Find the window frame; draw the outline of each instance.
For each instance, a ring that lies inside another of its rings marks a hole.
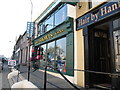
[[[47,30],[44,30],[44,32],[42,32],[42,34],[39,35],[42,35],[64,22],[65,20],[59,24],[55,26],[55,15],[59,10],[61,10],[63,7],[66,6],[66,14],[68,9],[67,9],[67,6],[68,4],[65,3],[60,5],[60,6],[56,8],[57,9],[50,13],[51,14],[39,22],[38,26],[40,26],[41,23],[43,24],[42,29],[44,28],[45,29],[45,23],[51,16],[53,16],[53,27],[50,30],[47,31]],[[66,15],[66,19],[68,15]],[[38,32],[37,32],[37,36],[38,36]],[[41,28],[39,27],[38,29]],[[43,31],[43,30],[42,30]]]

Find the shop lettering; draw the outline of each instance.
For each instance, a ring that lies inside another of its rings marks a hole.
[[[90,18],[91,16],[91,21],[97,21],[98,19],[98,13],[94,14],[91,14],[90,17],[85,17],[84,19],[80,19],[79,21],[79,25],[83,25],[89,23],[90,22]]]
[[[99,20],[102,19],[102,18],[112,14],[114,14],[114,12],[116,12],[120,11],[120,10],[117,9],[120,9],[120,1],[118,2],[110,2],[106,4],[100,8],[99,8],[98,12],[97,12],[93,14],[94,13],[89,13],[77,19],[77,30],[79,28],[80,30],[80,26],[82,29],[83,26],[89,24],[94,23],[94,22]]]
[[[51,34],[49,34],[39,39],[34,43],[37,44],[38,44],[49,39],[53,37],[53,35]]]
[[[89,23],[89,21],[90,17],[85,17],[85,19],[80,19],[79,21],[79,25],[83,25],[87,23]]]
[[[97,21],[98,19],[98,13],[94,14],[91,14],[91,20],[93,21]]]
[[[101,11],[101,16],[103,16],[119,8],[120,8],[120,0],[119,2],[107,7],[106,6],[100,9]]]
[[[57,33],[57,35],[63,32],[64,32],[64,30],[60,30],[60,31],[55,32],[55,36]]]
[[[63,30],[59,30],[54,33],[52,33],[45,35],[46,36],[39,38],[36,42],[35,40],[35,45],[39,44],[40,43],[50,39],[54,37],[63,32],[65,31]]]

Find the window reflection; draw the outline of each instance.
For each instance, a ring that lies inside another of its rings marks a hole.
[[[66,38],[63,38],[56,41],[56,58],[57,60],[56,63],[57,61],[56,65],[58,69],[59,70],[63,72],[66,72]]]
[[[54,68],[55,64],[55,59],[54,61],[55,53],[55,41],[54,41],[50,43],[48,43],[47,54],[47,61],[48,65],[53,66]]]
[[[48,31],[53,28],[54,24],[53,26],[53,18],[54,20],[53,14],[52,16],[48,18],[45,22],[45,27],[46,31]]]
[[[67,5],[62,6],[64,5],[60,6],[60,8],[58,8],[54,13],[53,11],[52,15],[49,15],[45,20],[41,21],[38,28],[39,28],[38,33],[37,32],[38,36],[41,35],[50,30],[56,26],[60,24],[66,20],[67,16]]]
[[[38,29],[38,36],[39,36],[45,33],[45,29],[44,28],[45,26],[43,22],[39,24]]]
[[[114,39],[114,43],[115,53],[116,67],[116,71],[119,71],[120,73],[120,30],[115,31],[113,33]]]
[[[40,67],[45,68],[46,63],[45,59],[46,55],[46,44],[42,45],[41,48],[43,48],[42,57],[40,61]]]
[[[113,28],[116,29],[120,27],[120,23],[119,25],[120,21],[120,18],[113,21]]]
[[[43,52],[42,57],[40,60],[40,66],[41,68],[45,68],[45,66],[46,64],[53,67],[58,69],[58,70],[62,72],[66,72],[66,37],[61,39],[60,39],[49,43],[41,46],[39,47],[43,48]],[[52,69],[53,71],[53,69],[48,67],[48,69]],[[56,45],[55,43],[56,41]]]
[[[56,11],[55,16],[55,26],[59,25],[60,24],[64,21],[65,21],[65,20],[67,16],[67,5],[65,5],[65,6],[60,9],[61,10]]]

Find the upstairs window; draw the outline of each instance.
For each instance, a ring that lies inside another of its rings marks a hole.
[[[113,29],[115,29],[120,28],[120,18],[119,18],[113,21]]]
[[[42,23],[39,24],[38,29],[38,33],[37,31],[38,34],[37,35],[39,36],[45,33],[45,28],[44,30],[45,26],[43,21]]]
[[[52,13],[46,18],[43,20],[42,21],[41,23],[40,21],[39,27],[37,28],[39,28],[38,32],[38,36],[39,36],[45,33],[46,32],[47,32],[53,28],[57,26],[65,21],[67,17],[67,5],[65,4],[66,5],[61,5],[57,10]]]
[[[66,5],[60,9],[57,10],[55,14],[55,26],[59,25],[60,24],[64,21],[66,20],[67,16],[67,5]]]
[[[45,30],[46,32],[53,28],[54,26],[54,16],[52,15],[50,16],[49,16],[45,22]]]

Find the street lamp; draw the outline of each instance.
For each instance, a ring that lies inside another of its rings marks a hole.
[[[30,74],[30,51],[31,41],[31,37],[28,39],[29,43],[29,54],[28,67],[28,80],[29,82]],[[31,23],[32,21],[32,17],[33,9],[33,5],[32,0],[30,0],[31,6]]]
[[[32,0],[30,0],[31,6],[31,23],[32,21],[32,17],[33,9],[33,5]]]

